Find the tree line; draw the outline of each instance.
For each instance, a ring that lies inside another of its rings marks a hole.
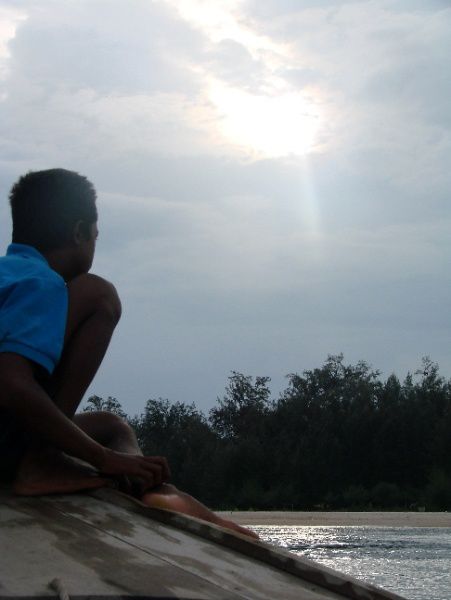
[[[385,380],[363,360],[352,366],[345,364],[342,355],[329,356],[322,367],[287,376],[288,385],[276,400],[271,397],[268,377],[253,377],[237,372],[231,373],[223,396],[206,415],[193,404],[172,403],[164,399],[149,399],[140,415],[127,416],[118,399],[93,396],[88,399],[85,410],[109,410],[127,419],[134,428],[144,453],[148,455],[165,455],[170,462],[173,483],[216,509],[304,510],[315,509],[371,510],[406,509],[451,510],[451,382],[440,376],[438,366],[428,358],[423,359],[421,368],[401,381],[393,374]]]

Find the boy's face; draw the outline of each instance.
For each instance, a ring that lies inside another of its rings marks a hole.
[[[89,239],[82,238],[81,242],[80,242],[78,247],[79,263],[79,270],[80,274],[89,272],[93,262],[95,251],[96,242],[98,235],[98,231],[97,222],[90,224],[90,235]]]

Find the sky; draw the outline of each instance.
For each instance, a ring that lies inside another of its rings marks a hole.
[[[451,2],[447,0],[225,0],[56,0],[24,1],[0,0],[0,193],[0,235],[5,249],[10,240],[9,188],[26,171],[57,167],[76,170],[89,178],[97,188],[100,233],[93,271],[114,282],[123,301],[123,314],[107,356],[88,393],[117,398],[129,414],[140,413],[149,397],[190,403],[207,412],[222,395],[231,371],[271,377],[274,398],[287,386],[286,375],[321,366],[329,354],[343,353],[347,364],[365,360],[386,377],[394,371],[400,378],[420,367],[422,356],[430,356],[445,377],[451,377],[451,241]]]

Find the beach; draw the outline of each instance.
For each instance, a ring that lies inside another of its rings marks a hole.
[[[242,525],[311,526],[322,526],[329,527],[333,526],[410,527],[451,527],[451,513],[443,512],[361,512],[294,511],[219,511],[219,515],[229,518]]]

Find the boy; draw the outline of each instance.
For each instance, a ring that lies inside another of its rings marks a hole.
[[[224,521],[190,496],[167,484],[170,474],[166,458],[142,456],[133,431],[125,421],[108,412],[75,413],[104,356],[121,313],[121,302],[113,285],[101,278],[89,273],[93,260],[98,232],[97,225],[96,192],[88,180],[77,173],[61,169],[26,173],[12,188],[10,195],[13,224],[12,242],[5,257],[0,258],[0,481],[14,481],[15,493],[26,495],[70,492],[103,486],[112,478],[147,504],[177,510],[252,535],[249,531],[229,521]]]

